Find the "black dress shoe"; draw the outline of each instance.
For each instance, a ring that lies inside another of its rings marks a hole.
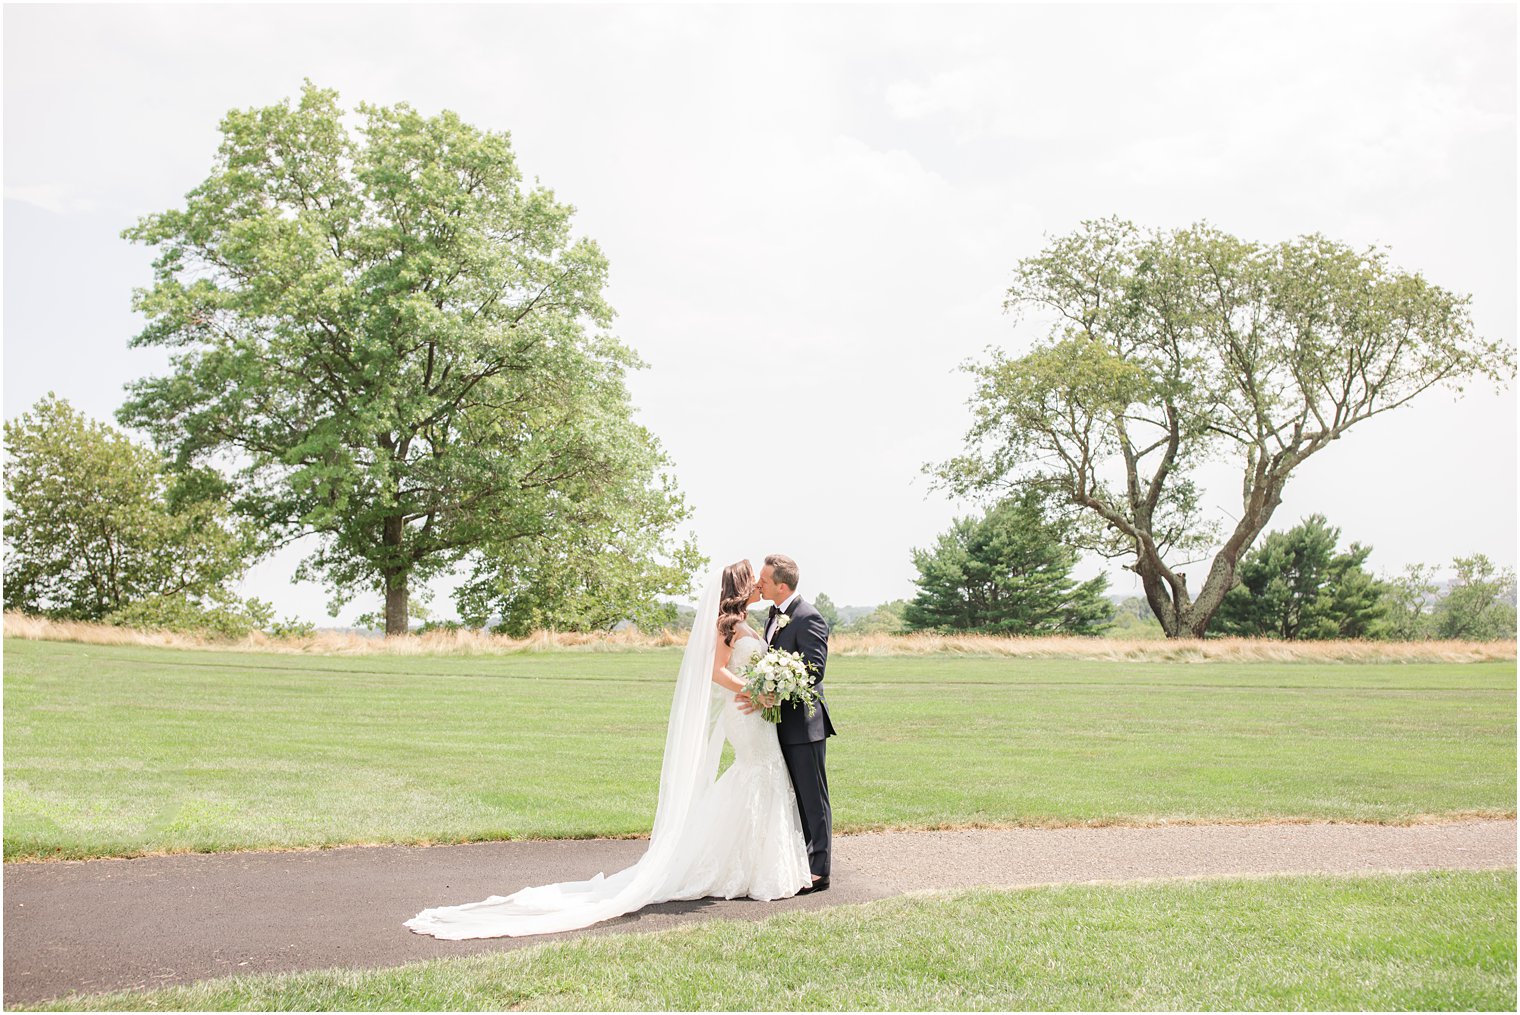
[[[796,895],[805,895],[828,890],[830,881],[828,876],[823,876],[812,882],[812,884],[799,890]]]

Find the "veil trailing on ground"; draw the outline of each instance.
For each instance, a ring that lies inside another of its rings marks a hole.
[[[544,934],[583,928],[677,896],[702,844],[700,836],[688,834],[698,817],[697,808],[716,778],[724,739],[719,719],[724,692],[711,681],[722,573],[710,574],[678,672],[668,726],[654,825],[646,852],[634,865],[609,876],[600,874],[590,880],[526,887],[510,896],[493,896],[477,903],[426,909],[404,924],[415,932],[449,940]]]

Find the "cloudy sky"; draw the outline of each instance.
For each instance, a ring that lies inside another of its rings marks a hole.
[[[149,283],[151,253],[118,237],[139,215],[175,206],[208,173],[224,112],[298,96],[303,76],[339,91],[343,104],[407,102],[429,115],[447,107],[481,128],[510,131],[521,166],[577,208],[577,227],[609,255],[617,331],[650,365],[631,382],[639,412],[673,459],[703,550],[719,562],[781,549],[802,562],[804,591],[862,605],[912,593],[910,554],[967,509],[929,490],[919,467],[959,450],[970,383],[956,366],[992,344],[1019,351],[1041,336],[1000,311],[1012,265],[1085,219],[1118,214],[1143,226],[1176,227],[1204,220],[1242,237],[1269,242],[1317,231],[1354,245],[1386,244],[1396,264],[1472,297],[1480,331],[1513,342],[1516,320],[1516,17],[1515,6],[1137,5],[981,6],[157,6],[7,5],[4,10],[4,416],[11,419],[51,389],[96,417],[111,419],[127,381],[164,369],[162,352],[126,348],[141,324],[129,309],[131,288]],[[1459,400],[1444,391],[1369,423],[1299,469],[1272,526],[1283,529],[1315,511],[1374,549],[1370,565],[1381,572],[1476,551],[1515,564],[1515,394],[1474,388]],[[259,565],[244,586],[288,613],[327,623],[322,588],[290,582],[299,547]],[[1239,479],[1223,466],[1206,473],[1213,502],[1228,513]],[[751,446],[776,438],[752,466],[728,464],[735,434]],[[791,419],[764,408],[777,392],[789,393]],[[1134,589],[1129,573],[1112,570],[1115,591]]]

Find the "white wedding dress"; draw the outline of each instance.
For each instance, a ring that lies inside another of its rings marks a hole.
[[[543,934],[582,928],[659,902],[714,897],[772,900],[791,896],[812,882],[796,798],[773,725],[756,713],[741,714],[732,693],[710,680],[716,645],[716,615],[722,573],[712,576],[702,599],[678,674],[669,723],[654,825],[647,850],[635,865],[610,875],[599,874],[588,880],[524,888],[509,896],[492,896],[480,902],[426,909],[403,925],[416,932],[450,940]],[[760,639],[750,634],[736,640],[728,669],[736,674],[765,648]],[[717,771],[725,739],[734,746],[734,763],[719,776]]]
[[[720,729],[734,750],[734,761],[709,789],[701,805],[701,820],[693,823],[693,864],[673,899],[693,899],[712,896],[731,899],[742,896],[768,901],[792,896],[812,880],[795,793],[779,745],[775,725],[764,720],[759,712],[741,713],[732,693],[715,684],[715,693],[722,697]],[[736,674],[766,650],[760,638],[749,635],[736,640],[728,670]]]

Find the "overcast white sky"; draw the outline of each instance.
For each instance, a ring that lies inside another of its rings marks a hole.
[[[673,459],[703,550],[718,562],[780,550],[800,560],[804,591],[859,605],[912,594],[910,554],[967,509],[929,491],[918,470],[959,450],[970,383],[955,367],[993,343],[1018,351],[1040,336],[1000,312],[1012,265],[1087,218],[1118,214],[1145,226],[1178,227],[1203,219],[1245,238],[1272,242],[1315,230],[1352,244],[1388,244],[1395,263],[1474,297],[1473,314],[1483,333],[1513,342],[1516,320],[1516,6],[1319,6],[266,6],[6,5],[4,11],[4,417],[13,418],[51,389],[93,415],[110,420],[127,381],[163,369],[162,353],[126,348],[141,324],[129,310],[130,288],[149,283],[151,253],[118,238],[139,215],[175,206],[208,172],[225,112],[298,96],[303,76],[338,90],[343,104],[408,102],[429,115],[447,107],[479,127],[510,131],[521,166],[578,208],[577,227],[609,255],[617,332],[651,364],[631,381],[636,404]],[[1512,567],[1516,547],[1515,394],[1431,392],[1409,409],[1370,421],[1299,470],[1271,527],[1321,511],[1351,539],[1373,544],[1374,571],[1481,551]],[[244,586],[288,613],[327,623],[321,587],[291,584],[295,550],[260,564]],[[737,431],[778,434],[772,463],[748,472],[720,464]],[[758,417],[759,392],[786,388],[795,400],[797,425],[773,430]],[[1228,511],[1238,498],[1235,471],[1208,472],[1212,500]],[[1114,568],[1114,591],[1134,589],[1130,575]]]

